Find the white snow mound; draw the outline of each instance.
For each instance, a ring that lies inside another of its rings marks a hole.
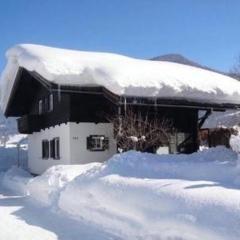
[[[32,176],[25,170],[16,166],[13,166],[3,174],[2,179],[2,185],[7,188],[16,193],[22,195],[28,195],[28,192],[26,186],[28,182],[32,179]]]
[[[33,199],[39,201],[42,205],[47,206],[48,206],[57,201],[58,193],[67,183],[71,181],[77,176],[84,173],[89,169],[94,167],[100,165],[100,163],[90,163],[92,164],[78,165],[57,165],[52,167],[47,170],[41,175],[34,178],[28,183],[27,188],[30,195]]]
[[[116,54],[95,52],[89,52],[61,49],[38,45],[26,44],[21,44],[9,49],[6,54],[8,62],[3,72],[1,77],[3,84],[1,101],[1,105],[4,111],[19,67],[23,67],[29,71],[35,71],[46,79],[57,84],[85,86],[101,86],[118,95],[170,98],[183,99],[205,102],[222,103],[233,103],[240,104],[240,82],[230,77],[210,71],[194,67],[176,63],[161,61],[142,60],[128,57]]]
[[[120,236],[124,239],[165,239],[197,240],[207,239],[212,240],[229,239],[239,239],[240,235],[239,225],[240,221],[240,210],[239,206],[240,190],[234,182],[239,173],[236,167],[237,154],[222,147],[215,148],[190,155],[165,155],[160,156],[135,152],[130,152],[114,156],[111,160],[97,168],[91,169],[77,177],[72,181],[61,191],[58,204],[61,209],[76,219],[83,219]]]
[[[115,239],[131,239],[168,240],[172,239],[191,240],[240,240],[240,210],[239,206],[240,192],[240,170],[238,166],[238,154],[224,147],[218,147],[187,155],[182,154],[176,155],[157,155],[132,151],[116,155],[105,163],[93,163],[82,165],[61,165],[50,168],[41,176],[33,178],[21,170],[14,168],[2,176],[10,187],[19,187],[19,183],[25,183],[25,191],[30,193],[30,198],[34,198],[34,202],[46,205],[51,209],[59,211],[67,217],[71,217],[80,222],[87,222],[88,224],[115,236]],[[234,139],[236,144],[238,139]]]

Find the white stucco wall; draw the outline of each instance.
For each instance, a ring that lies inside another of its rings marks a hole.
[[[97,123],[99,124],[91,123],[70,123],[70,145],[71,163],[74,164],[80,164],[92,162],[101,162],[105,161],[110,158],[110,157],[116,153],[116,143],[113,137],[113,125],[110,123]],[[109,138],[109,149],[104,151],[95,151],[97,152],[87,150],[87,137],[90,135],[104,135]]]
[[[116,153],[116,143],[113,137],[113,127],[111,123],[101,123],[97,124],[93,123],[66,123],[68,124],[63,124],[43,130],[40,132],[34,133],[29,135],[28,165],[30,172],[36,174],[40,174],[50,167],[54,165],[61,164],[82,164],[92,162],[101,162],[105,161],[111,157],[112,155]],[[60,160],[55,160],[50,158],[48,159],[42,159],[42,140],[50,140],[58,136],[60,140]],[[104,135],[109,138],[109,149],[104,151],[98,151],[96,152],[87,150],[87,137],[90,135]]]
[[[67,124],[63,124],[43,130],[40,132],[34,133],[29,135],[29,139],[28,160],[28,167],[31,173],[38,174],[42,174],[45,170],[54,165],[61,164],[70,164],[70,140],[69,142],[70,136],[69,123]],[[46,139],[50,140],[56,137],[60,137],[60,158],[61,159],[57,160],[51,158],[47,159],[42,159],[42,140]]]

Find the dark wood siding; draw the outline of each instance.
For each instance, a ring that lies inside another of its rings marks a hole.
[[[112,103],[105,98],[102,94],[95,95],[91,94],[85,94],[74,93],[70,94],[70,121],[73,122],[96,122],[94,123],[103,122],[107,122],[108,116],[116,114],[117,110],[117,106]]]
[[[146,114],[151,118],[155,117],[170,120],[177,132],[189,133],[191,137],[188,142],[187,152],[192,152],[196,150],[198,146],[198,109],[195,107],[182,107],[178,105],[171,104],[162,106],[160,100],[155,107],[153,102],[150,104],[146,101],[135,103],[135,99],[131,104],[124,105],[119,97],[106,95],[103,88],[85,88],[85,90],[79,87],[61,86],[61,88],[55,84],[47,82],[38,76],[23,69],[14,89],[14,94],[9,104],[8,111],[8,115],[21,116],[18,120],[19,133],[29,133],[36,132],[49,127],[68,122],[107,122],[110,117],[117,114],[120,105],[122,115],[126,108],[132,108],[134,111]],[[53,110],[49,111],[44,106],[45,99],[48,99],[50,94],[53,94]],[[39,104],[39,100],[43,100],[43,112],[40,116],[38,110]]]

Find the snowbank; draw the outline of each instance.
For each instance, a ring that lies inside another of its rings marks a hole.
[[[63,187],[77,176],[84,173],[91,168],[93,168],[100,165],[100,163],[90,163],[92,164],[80,165],[57,165],[50,168],[45,172],[41,175],[32,179],[28,184],[27,188],[29,193],[32,198],[38,201],[43,205],[48,206],[54,203],[56,203],[58,196],[58,194]]]
[[[8,171],[3,174],[2,179],[2,185],[7,188],[18,194],[23,195],[27,195],[28,193],[26,185],[32,178],[32,176],[26,171],[21,168],[19,168],[15,166],[12,166]]]
[[[222,147],[189,155],[166,155],[159,156],[134,152],[130,152],[115,156],[109,161],[100,167],[91,169],[77,177],[64,188],[60,195],[58,204],[61,209],[76,219],[83,219],[98,225],[126,239],[205,239],[239,239],[240,235],[239,225],[240,221],[240,211],[239,207],[240,191],[234,182],[238,174],[236,167],[237,155],[231,151]]]
[[[103,230],[121,239],[133,239],[168,240],[172,239],[191,240],[238,240],[240,236],[240,210],[239,206],[240,192],[240,186],[237,180],[240,174],[237,164],[237,153],[223,147],[218,147],[189,155],[160,155],[141,153],[133,151],[116,155],[106,163],[93,163],[84,165],[66,166],[61,165],[50,168],[41,176],[33,178],[21,170],[14,168],[5,174],[3,183],[11,188],[25,189],[35,201],[60,212],[65,215]]]
[[[22,67],[30,71],[35,71],[43,77],[48,80],[58,84],[68,85],[91,86],[101,86],[118,95],[154,97],[185,99],[204,102],[223,103],[240,103],[240,82],[230,77],[206,70],[173,62],[144,60],[136,59],[116,54],[92,52],[88,52],[60,49],[37,45],[26,44],[22,44],[9,49],[6,54],[8,62],[2,74],[2,81],[3,83],[1,103],[2,108],[5,112],[6,105],[19,67]]]

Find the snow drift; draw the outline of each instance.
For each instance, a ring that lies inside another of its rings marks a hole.
[[[100,163],[90,163],[92,164],[80,165],[57,165],[50,168],[40,176],[34,178],[30,181],[26,187],[28,192],[33,199],[39,201],[43,206],[48,206],[52,204],[56,204],[57,198],[58,198],[58,194],[63,187],[77,176],[82,174],[88,170],[96,166],[100,166]]]
[[[116,155],[105,163],[94,163],[77,166],[56,166],[49,169],[41,176],[29,179],[28,175],[24,181],[15,175],[24,176],[20,173],[13,171],[14,174],[5,174],[5,179],[12,179],[12,175],[21,182],[25,182],[25,188],[36,203],[41,203],[55,211],[59,211],[67,216],[104,230],[118,239],[134,239],[167,240],[171,239],[192,240],[238,240],[240,236],[240,210],[239,206],[240,192],[239,178],[240,170],[237,165],[237,153],[223,147],[219,147],[188,155],[156,155],[132,151]],[[11,181],[12,185],[18,186],[18,181]]]
[[[239,239],[240,233],[239,227],[240,221],[240,213],[239,204],[240,192],[236,180],[239,172],[236,166],[237,154],[222,147],[189,155],[171,155],[159,156],[134,152],[130,152],[115,156],[105,164],[100,167],[92,169],[77,177],[61,191],[58,204],[61,209],[76,219],[83,219],[98,225],[126,239],[209,239]]]
[[[4,173],[1,180],[2,180],[2,182],[3,186],[18,194],[23,195],[28,195],[28,192],[26,186],[28,183],[32,178],[32,176],[25,170],[16,166],[12,166],[11,168]]]
[[[58,84],[67,85],[90,86],[101,86],[118,95],[149,97],[154,97],[184,99],[204,102],[223,103],[236,103],[240,104],[240,82],[230,77],[206,70],[181,64],[163,61],[153,61],[136,59],[116,54],[106,53],[77,51],[53,48],[44,46],[28,44],[22,44],[9,49],[6,54],[8,62],[2,74],[1,81],[3,82],[1,104],[4,111],[19,68],[20,66],[30,71],[35,71],[47,80]]]

